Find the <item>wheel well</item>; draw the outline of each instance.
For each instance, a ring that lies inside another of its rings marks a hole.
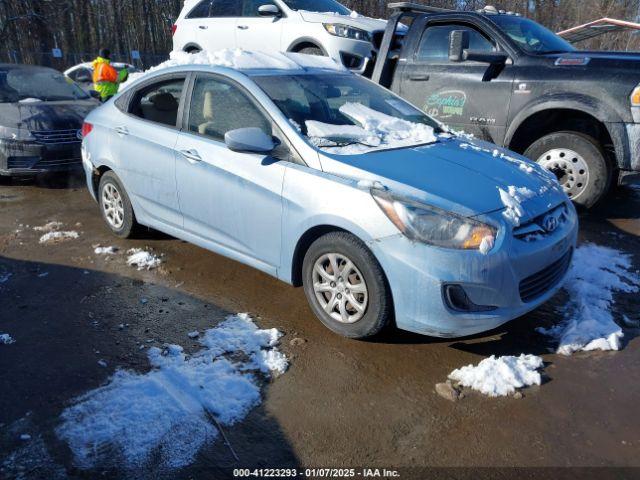
[[[518,153],[523,154],[535,141],[548,134],[561,131],[574,131],[588,135],[598,140],[608,154],[615,156],[615,150],[612,139],[605,125],[597,119],[589,114],[578,110],[562,109],[544,110],[531,115],[519,126],[509,144],[509,148]]]
[[[319,238],[331,232],[349,232],[341,228],[329,225],[320,225],[312,228],[303,234],[299,240],[294,251],[292,266],[292,284],[296,287],[302,286],[302,268],[305,256],[310,246]]]
[[[317,48],[324,52],[324,49],[319,45],[311,41],[306,40],[292,46],[290,49],[291,52],[299,52],[305,48]]]
[[[93,170],[92,177],[92,182],[93,190],[97,197],[98,193],[98,189],[101,177],[106,173],[106,172],[111,170],[110,168],[105,166],[103,166],[96,168]]]
[[[187,53],[192,53],[202,51],[202,50],[200,47],[196,45],[191,44],[186,46],[185,45],[184,51]]]

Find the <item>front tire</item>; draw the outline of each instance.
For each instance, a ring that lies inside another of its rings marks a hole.
[[[385,276],[378,262],[365,244],[356,237],[346,232],[333,232],[320,237],[310,247],[305,256],[303,264],[303,281],[305,293],[312,309],[321,322],[332,331],[348,338],[361,339],[373,337],[391,323],[393,310],[390,292]]]
[[[609,190],[613,176],[613,171],[600,144],[592,137],[578,132],[564,131],[547,135],[534,142],[527,150],[524,155],[554,173],[566,193],[576,204],[586,208],[590,208],[597,204],[606,194]]]
[[[107,226],[113,234],[120,238],[131,238],[138,227],[130,200],[125,190],[117,176],[113,171],[108,171],[101,177],[98,189],[98,198],[102,216]]]

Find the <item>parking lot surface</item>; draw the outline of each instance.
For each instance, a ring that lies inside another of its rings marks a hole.
[[[557,324],[567,294],[562,293],[540,309],[497,330],[471,338],[444,340],[391,331],[374,341],[360,342],[342,338],[325,329],[310,311],[303,293],[259,272],[173,238],[151,232],[136,240],[121,240],[111,237],[81,180],[48,178],[26,183],[15,182],[0,184],[0,277],[10,275],[0,286],[0,333],[10,333],[15,343],[0,346],[0,478],[111,478],[122,474],[118,463],[87,470],[78,467],[67,444],[56,435],[63,411],[82,395],[107,383],[116,370],[149,371],[148,347],[181,344],[188,353],[199,349],[189,332],[210,330],[229,315],[247,311],[261,328],[276,328],[284,333],[279,346],[291,363],[285,375],[262,382],[262,403],[225,432],[239,462],[220,438],[207,443],[190,465],[177,471],[151,462],[123,478],[228,478],[235,467],[510,467],[637,467],[619,474],[629,478],[640,471],[640,340],[637,329],[625,328],[624,348],[617,352],[586,352],[567,357],[555,354],[553,341],[535,332],[537,327]],[[455,403],[436,395],[434,387],[453,370],[493,355],[518,355],[522,353],[541,355],[545,362],[543,384],[523,390],[523,398],[489,398],[471,392]],[[618,189],[599,210],[581,214],[581,241],[613,247],[633,256],[635,271],[640,267],[640,187]],[[149,248],[164,261],[158,269],[140,271],[127,265],[125,252],[131,248]],[[32,229],[54,220],[80,235],[59,243],[39,243],[41,233]],[[640,301],[634,294],[616,296],[615,317],[638,322]],[[107,256],[94,254],[96,245],[117,247],[120,253]],[[424,478],[424,473],[409,469],[403,478]],[[477,472],[475,478],[491,475],[489,470]]]

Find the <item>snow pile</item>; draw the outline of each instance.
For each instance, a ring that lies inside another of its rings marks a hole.
[[[131,249],[126,253],[129,255],[127,259],[127,265],[137,267],[138,271],[145,270],[152,270],[158,268],[162,264],[162,260],[157,256],[147,251],[140,249]]]
[[[78,232],[74,231],[52,231],[45,234],[40,238],[39,243],[42,244],[60,243],[71,239],[75,239],[79,238]]]
[[[97,255],[113,255],[117,253],[119,249],[116,247],[110,246],[106,247],[99,246],[95,247],[94,252]]]
[[[564,355],[570,355],[577,351],[610,350],[619,350],[624,334],[613,318],[612,308],[615,302],[613,296],[615,292],[632,293],[640,292],[640,275],[636,272],[632,272],[632,265],[630,256],[613,249],[592,244],[588,244],[576,249],[574,260],[564,287],[569,295],[569,302],[563,309],[564,321],[550,329],[538,328],[540,333],[553,337],[559,344],[557,352]]]
[[[414,123],[379,112],[359,103],[348,102],[340,107],[339,111],[357,125],[332,125],[314,121],[305,121],[308,132],[307,136],[314,145],[331,153],[342,155],[350,155],[364,153],[379,148],[399,148],[437,142],[437,138],[432,127],[424,124]]]
[[[225,49],[216,51],[201,51],[197,53],[188,53],[181,51],[170,51],[170,59],[143,72],[131,74],[129,81],[122,85],[122,90],[127,88],[140,78],[152,72],[173,67],[195,65],[206,65],[224,67],[243,70],[268,69],[281,70],[299,70],[303,68],[312,68],[327,69],[335,71],[346,71],[345,67],[329,57],[307,55],[292,53],[249,51],[241,49]]]
[[[518,389],[533,385],[541,385],[541,375],[537,370],[543,367],[543,360],[538,356],[521,354],[519,357],[511,356],[498,357],[492,356],[483,360],[476,366],[471,365],[455,370],[449,375],[449,379],[465,387],[471,388],[491,397],[506,396],[514,393]]]
[[[6,344],[4,345],[15,343],[15,340],[8,334],[0,334],[0,344]]]
[[[524,187],[517,188],[513,186],[508,186],[508,192],[498,187],[501,200],[506,209],[503,213],[504,217],[515,226],[520,226],[520,219],[526,214],[521,204],[528,199],[533,198],[536,194],[532,191]]]
[[[181,468],[193,462],[200,449],[219,435],[215,422],[228,426],[240,421],[261,401],[260,389],[261,373],[272,366],[280,368],[280,362],[271,362],[271,358],[280,357],[281,362],[287,361],[275,346],[281,334],[275,330],[260,330],[247,315],[231,316],[218,327],[206,332],[201,342],[205,348],[191,356],[186,355],[179,345],[170,345],[163,351],[155,347],[149,349],[148,358],[153,368],[147,375],[118,370],[108,384],[79,398],[76,404],[63,411],[61,425],[57,431],[58,436],[69,444],[77,465],[82,468],[123,465],[127,468],[141,467],[150,462],[159,463],[168,468]]]
[[[57,231],[61,229],[64,225],[62,222],[54,221],[52,221],[42,226],[39,226],[33,227],[34,232],[35,231],[42,232],[48,232]]]

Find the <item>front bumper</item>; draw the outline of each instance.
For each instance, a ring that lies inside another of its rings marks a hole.
[[[494,248],[487,256],[479,252],[446,250],[411,242],[401,234],[374,242],[371,247],[386,273],[392,291],[398,328],[425,335],[447,338],[462,337],[488,331],[535,309],[555,295],[562,285],[566,276],[566,267],[530,301],[524,301],[523,281],[541,276],[542,280],[550,267],[571,256],[577,242],[578,226],[577,216],[573,210],[571,217],[554,233],[535,241],[528,242],[514,238],[510,229],[502,227]],[[495,307],[490,311],[470,313],[451,309],[443,295],[443,286],[451,284],[462,286],[473,305]]]
[[[52,172],[69,172],[80,171],[82,167],[80,148],[80,142],[69,144],[57,144],[44,145],[39,143],[8,140],[2,139],[0,143],[0,176],[27,176]]]
[[[325,44],[328,56],[340,62],[351,71],[358,74],[363,74],[371,63],[376,53],[372,44],[368,42],[331,36],[327,34],[330,38]]]

